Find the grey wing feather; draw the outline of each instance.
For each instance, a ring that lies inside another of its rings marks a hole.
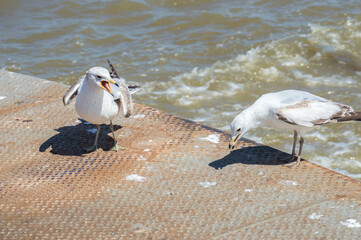
[[[131,94],[126,84],[125,84],[121,81],[118,79],[113,79],[116,81],[116,85],[113,85],[112,83],[112,88],[115,102],[116,101],[121,103],[118,104],[122,104],[123,113],[125,117],[128,117],[132,115],[133,113],[133,104]]]
[[[315,125],[321,125],[335,122],[345,120],[343,121],[349,120],[349,117],[355,115],[355,113],[352,107],[342,104],[330,101],[305,100],[299,102],[295,104],[288,105],[278,109],[276,113],[276,117],[280,120],[286,122],[290,124],[311,127]]]
[[[124,79],[120,78],[114,67],[111,63],[109,59],[107,59],[107,61],[111,70],[110,75],[114,80],[116,82],[116,86],[112,85],[114,99],[119,105],[122,104],[123,113],[125,117],[130,117],[133,113],[133,104],[131,94],[132,94],[140,90],[142,88],[139,86],[127,86]]]
[[[70,87],[64,95],[63,97],[63,101],[64,105],[68,105],[78,93],[78,91],[80,88],[85,78],[85,75],[83,75]]]
[[[142,87],[137,85],[132,85],[128,86],[128,87],[130,94],[133,94],[137,92],[142,89]]]
[[[111,63],[109,59],[107,59],[108,64],[111,70],[110,72],[110,76],[113,78],[118,78],[118,79],[120,78],[116,71],[114,67]]]

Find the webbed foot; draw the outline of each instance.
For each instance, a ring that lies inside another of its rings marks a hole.
[[[121,150],[125,150],[125,148],[120,146],[116,143],[110,150],[112,151],[116,151],[116,152]]]
[[[297,160],[293,161],[283,165],[284,166],[291,168],[293,168],[299,165],[301,160],[301,157],[299,156],[298,155]],[[294,156],[290,159],[293,160]]]

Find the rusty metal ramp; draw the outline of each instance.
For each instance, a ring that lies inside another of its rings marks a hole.
[[[99,141],[101,149],[84,155],[80,148],[93,144],[95,127],[78,120],[73,104],[64,108],[61,98],[68,86],[0,70],[0,224],[0,239],[361,239],[361,187],[360,182],[305,161],[298,168],[290,169],[282,166],[286,153],[243,139],[240,149],[230,153],[228,149],[229,134],[143,105],[135,104],[135,115],[128,119],[116,118],[115,123],[117,143],[127,149],[119,152],[108,151],[113,142],[108,126],[103,125]]]

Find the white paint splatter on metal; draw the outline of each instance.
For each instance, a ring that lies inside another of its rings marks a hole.
[[[213,186],[214,186],[218,183],[216,182],[199,182],[200,185],[206,188]]]
[[[284,180],[283,180],[279,182],[279,184],[284,185],[293,185],[294,186],[299,185],[296,181]]]
[[[137,160],[142,161],[146,161],[147,159],[143,156],[142,155],[138,157]]]
[[[129,181],[135,181],[142,182],[146,180],[146,178],[138,175],[136,174],[132,174],[127,176],[126,177],[125,179]]]
[[[209,136],[202,138],[200,138],[200,139],[209,141],[213,143],[219,143],[220,139],[219,140],[219,135],[217,134],[210,134]]]
[[[93,129],[87,129],[88,132],[92,133],[96,133],[97,131],[97,129],[95,128],[91,128]]]
[[[139,114],[132,117],[136,119],[140,118],[144,118],[146,116],[143,114]]]
[[[348,219],[344,222],[341,222],[341,224],[349,228],[360,228],[361,226],[361,224],[355,219]]]
[[[320,218],[324,216],[321,214],[312,213],[312,214],[308,216],[309,219],[316,220],[320,219]]]

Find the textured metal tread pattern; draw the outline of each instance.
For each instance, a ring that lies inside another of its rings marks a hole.
[[[289,155],[283,152],[242,138],[238,151],[230,153],[228,149],[229,134],[146,106],[135,104],[135,115],[127,119],[118,118],[114,121],[118,144],[127,150],[116,152],[108,151],[113,142],[108,126],[103,125],[99,140],[100,150],[84,155],[80,148],[93,144],[95,127],[78,120],[73,104],[64,108],[60,99],[68,86],[0,70],[0,96],[6,96],[0,102],[0,239],[222,239],[360,239],[361,228],[356,225],[361,223],[361,186],[359,182],[306,161],[294,169],[284,168],[281,160]]]

